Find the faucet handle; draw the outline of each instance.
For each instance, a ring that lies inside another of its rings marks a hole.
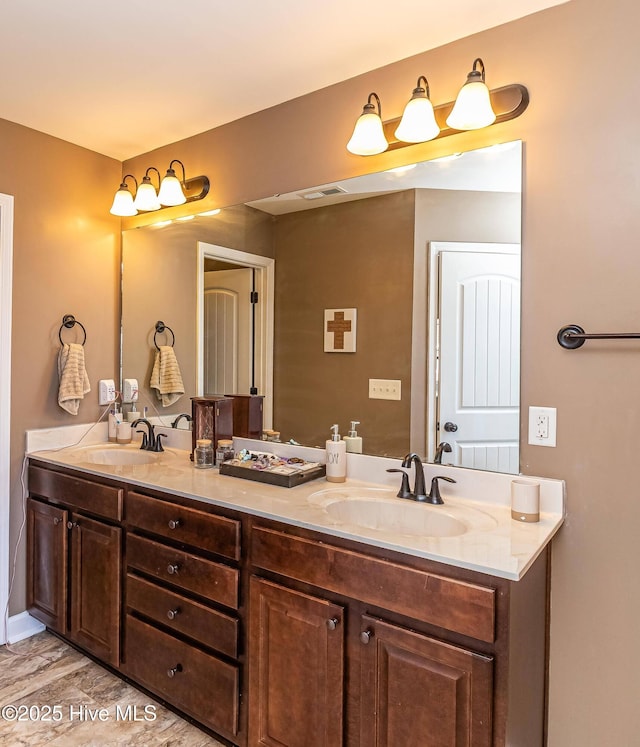
[[[162,445],[161,438],[167,437],[167,434],[162,433],[158,433],[155,437],[155,439],[152,447],[152,451],[157,452],[163,452],[164,450]]]
[[[444,502],[440,493],[438,480],[444,480],[450,483],[456,483],[456,480],[446,476],[439,475],[432,478],[430,491],[427,497],[428,502],[434,505],[442,505]]]
[[[146,432],[142,430],[136,430],[136,432],[142,434],[142,441],[140,449],[143,450],[147,450],[148,448],[148,437]]]
[[[406,499],[409,498],[414,498],[410,490],[408,473],[404,469],[391,468],[386,470],[387,472],[394,473],[402,473],[402,478],[401,487],[398,493],[397,492],[397,497]]]

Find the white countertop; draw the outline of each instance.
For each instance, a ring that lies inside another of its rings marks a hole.
[[[218,474],[217,469],[203,470],[195,469],[187,451],[170,448],[160,455],[157,463],[149,465],[105,465],[90,463],[88,456],[91,449],[124,448],[102,443],[92,446],[33,451],[28,455],[45,462],[72,468],[90,474],[117,479],[142,488],[149,488],[309,529],[371,545],[513,580],[519,580],[559,529],[563,521],[564,507],[564,485],[562,481],[533,478],[541,482],[541,514],[539,522],[527,524],[512,520],[508,496],[508,487],[515,476],[425,465],[426,485],[434,474],[456,476],[457,485],[440,484],[445,506],[432,506],[395,498],[400,475],[386,475],[387,465],[399,466],[399,461],[356,455],[353,472],[361,478],[363,470],[372,475],[371,481],[350,478],[342,484],[329,483],[323,477],[293,488],[280,487]],[[398,508],[410,503],[411,510],[440,512],[468,523],[466,532],[457,536],[431,537],[364,527],[333,518],[326,510],[327,504],[340,499],[359,498],[370,499],[382,495],[383,502],[398,501]]]

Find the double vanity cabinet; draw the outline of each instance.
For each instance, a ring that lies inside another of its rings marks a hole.
[[[538,747],[543,743],[546,644],[547,554],[544,550],[519,582],[331,535],[200,498],[177,495],[151,485],[79,470],[31,457],[29,469],[28,528],[28,609],[48,628],[220,738],[234,745],[297,747],[495,747],[507,745]],[[234,478],[215,476],[222,493]]]

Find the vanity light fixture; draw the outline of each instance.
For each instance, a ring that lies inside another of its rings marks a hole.
[[[440,128],[436,121],[433,105],[430,100],[430,93],[428,79],[424,76],[420,76],[414,89],[410,100],[406,105],[399,125],[395,131],[395,136],[398,140],[409,143],[416,143],[425,142],[435,138],[440,132]]]
[[[117,216],[126,217],[134,216],[138,212],[134,205],[134,198],[125,181],[129,178],[134,180],[136,187],[136,193],[138,188],[138,182],[132,174],[128,174],[123,177],[121,185],[115,194],[110,213]]]
[[[156,167],[149,167],[146,171],[141,184],[138,188],[134,202],[134,207],[139,211],[152,211],[159,210],[161,206],[158,195],[149,175],[149,171],[155,171],[158,175],[158,182],[160,185],[160,173]]]
[[[490,91],[485,84],[485,69],[482,58],[474,59],[473,68],[459,92],[456,101],[433,105],[430,99],[429,85],[426,76],[420,76],[411,98],[405,107],[403,116],[382,122],[380,100],[377,94],[371,93],[361,115],[357,121],[346,150],[357,155],[373,155],[469,130],[479,129],[516,118],[525,111],[529,103],[529,94],[527,88],[520,84],[509,84]],[[377,112],[373,100],[377,103]]]
[[[187,179],[184,164],[175,158],[170,164],[163,179],[158,169],[154,167],[148,167],[140,185],[132,174],[126,174],[115,196],[110,212],[114,215],[122,217],[129,217],[134,216],[140,211],[146,212],[159,210],[165,207],[179,206],[186,203],[203,199],[209,193],[210,183],[208,176],[198,176]],[[136,186],[134,198],[126,183],[126,178],[132,178]],[[150,172],[157,172],[159,192],[151,181]],[[173,164],[179,164],[182,169],[182,182],[176,175]]]
[[[381,115],[381,103],[377,94],[373,92],[368,95],[368,101],[363,108],[363,112],[357,120],[351,137],[347,145],[347,150],[356,155],[373,155],[381,153],[388,148],[388,143],[384,133]],[[377,111],[374,103],[371,102],[374,98],[377,105]]]
[[[466,82],[460,90],[453,108],[446,121],[448,126],[456,130],[475,130],[491,125],[496,119],[496,115],[492,108],[489,90],[485,82],[485,67],[481,58],[476,58],[473,63],[472,71],[468,74]]]

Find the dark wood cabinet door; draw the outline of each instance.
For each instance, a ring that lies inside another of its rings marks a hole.
[[[119,666],[120,654],[120,622],[121,600],[120,586],[121,580],[121,529],[74,513],[70,516],[69,526],[71,549],[70,596],[71,600],[70,629],[69,635],[72,640],[101,659],[115,666]]]
[[[249,745],[271,747],[340,747],[343,741],[344,608],[322,599],[293,591],[253,576],[250,591],[249,689]]]
[[[27,542],[28,552],[27,575],[27,608],[30,614],[52,629],[61,634],[67,633],[67,511],[63,509],[28,498],[27,507]]]
[[[365,747],[488,747],[492,744],[492,718],[493,662],[491,658],[364,615],[360,627],[361,681],[360,746]]]

